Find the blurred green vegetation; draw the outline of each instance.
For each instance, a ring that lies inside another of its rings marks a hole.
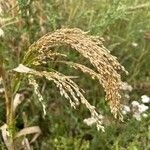
[[[52,32],[61,27],[76,27],[89,32],[90,34],[105,38],[104,45],[113,55],[117,56],[119,61],[129,72],[129,76],[123,76],[123,80],[132,85],[133,91],[129,94],[131,99],[124,103],[129,104],[134,100],[138,101],[141,95],[146,94],[150,96],[150,4],[149,0],[80,0],[16,0],[17,7],[15,4],[14,10],[9,8],[9,1],[0,1],[2,11],[0,13],[0,20],[5,20],[0,22],[0,27],[4,32],[4,36],[0,38],[0,55],[2,55],[7,69],[12,69],[21,63],[24,53],[30,45],[40,37],[48,32]],[[73,110],[65,99],[61,98],[59,93],[53,84],[45,81],[45,86],[44,97],[47,104],[47,115],[45,119],[42,116],[40,106],[35,100],[34,96],[29,102],[24,103],[18,112],[17,121],[17,126],[21,129],[23,125],[22,112],[26,111],[28,119],[28,125],[39,125],[43,133],[33,145],[33,149],[50,150],[48,149],[65,150],[146,150],[150,149],[150,146],[148,142],[150,139],[149,123],[149,118],[144,119],[141,121],[137,121],[129,115],[130,116],[125,117],[124,123],[114,119],[104,100],[104,93],[102,88],[96,84],[96,81],[91,80],[88,76],[76,71],[74,73],[81,77],[75,81],[86,91],[86,96],[90,101],[90,103],[96,106],[98,110],[107,113],[106,126],[105,133],[98,132],[95,127],[88,127],[83,122],[84,118],[89,117],[87,112],[83,107]],[[85,64],[89,65],[89,62],[83,58],[78,53],[70,51],[68,47],[66,52],[70,60],[79,61]],[[74,71],[67,68],[67,67],[56,63],[53,67],[65,74],[69,74]],[[3,99],[0,95],[0,126],[5,122],[4,118],[5,110],[1,108],[4,104]],[[5,149],[1,135],[0,137],[0,148]],[[28,90],[24,82],[23,90]],[[61,47],[61,51],[63,51],[64,47]]]

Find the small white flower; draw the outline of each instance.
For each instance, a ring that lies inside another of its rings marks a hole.
[[[124,109],[125,111],[130,112],[130,107],[126,105],[125,104]]]
[[[143,104],[142,104],[140,105],[139,106],[139,112],[141,113],[146,111],[146,109],[147,111],[149,107]]]
[[[89,126],[92,126],[95,122],[96,124],[96,120],[95,119],[91,117],[92,118],[87,118],[82,121]]]
[[[132,101],[132,103],[131,103],[133,107],[138,106],[140,105],[138,101]]]
[[[124,110],[122,110],[122,114],[125,115],[128,113]]]
[[[138,45],[139,44],[134,42],[133,41],[132,46],[136,48]]]
[[[130,86],[127,82],[125,82],[121,85],[121,89],[125,91],[130,91],[131,92],[133,88],[132,88],[131,84]]]
[[[0,88],[0,93],[3,93],[4,92],[4,88]]]
[[[144,113],[141,115],[145,118],[149,117],[148,116],[148,114]]]
[[[149,97],[146,95],[142,95],[141,97],[141,101],[144,103],[149,103],[150,101],[150,97]]]
[[[136,120],[141,121],[141,117],[140,113],[134,113],[133,116]]]
[[[4,32],[0,27],[0,37],[4,37]]]
[[[130,99],[130,96],[127,94],[123,95],[126,97],[124,98]]]
[[[143,29],[140,29],[139,32],[142,33],[144,32]]]
[[[124,106],[122,112],[124,114],[126,114],[130,112],[131,111],[129,106],[125,105]]]

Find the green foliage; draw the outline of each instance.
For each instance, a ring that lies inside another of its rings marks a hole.
[[[0,27],[5,33],[4,37],[0,37],[0,61],[4,60],[6,70],[10,70],[21,64],[25,52],[29,46],[40,37],[49,31],[53,31],[61,27],[78,27],[95,35],[104,37],[105,42],[105,46],[110,50],[112,54],[116,55],[121,63],[129,72],[128,77],[124,77],[125,80],[134,87],[134,91],[130,95],[131,99],[126,103],[130,103],[134,100],[138,100],[141,95],[144,94],[150,95],[149,90],[150,92],[150,73],[149,69],[150,63],[150,57],[149,53],[150,49],[150,10],[149,12],[150,4],[149,0],[131,0],[133,1],[125,0],[85,0],[55,0],[35,1],[17,0],[18,4],[17,16],[11,18],[11,9],[3,8],[4,13],[0,15],[0,20],[10,18],[12,19],[3,23],[0,21]],[[126,116],[124,123],[114,121],[109,109],[105,104],[104,97],[104,93],[101,87],[97,85],[95,81],[90,80],[88,76],[78,72],[74,72],[81,77],[80,80],[75,79],[79,85],[87,91],[87,96],[91,103],[104,112],[108,114],[109,118],[106,118],[106,124],[107,128],[105,133],[97,132],[96,128],[84,125],[82,119],[88,117],[88,113],[85,109],[81,108],[77,111],[71,109],[67,102],[61,99],[53,83],[44,80],[39,80],[39,84],[44,81],[45,84],[39,89],[45,91],[44,98],[48,106],[46,118],[44,120],[41,114],[41,105],[35,101],[36,97],[32,96],[32,93],[30,87],[26,87],[26,79],[20,79],[24,83],[20,87],[20,83],[14,83],[15,91],[17,91],[19,86],[21,89],[20,92],[25,92],[27,97],[31,96],[30,100],[22,104],[18,111],[19,112],[26,112],[26,116],[23,116],[22,113],[18,113],[16,120],[17,130],[22,129],[27,116],[27,126],[39,125],[42,131],[41,139],[39,138],[33,145],[33,149],[40,149],[47,150],[51,147],[59,150],[64,149],[101,150],[146,150],[150,149],[148,141],[150,140],[149,126],[149,118],[143,119],[140,123],[130,116]],[[68,59],[78,61],[91,67],[88,61],[80,57],[78,53],[71,53],[69,48],[67,48],[66,54],[70,55]],[[70,74],[74,71],[56,63],[52,66],[59,71],[66,74]],[[0,127],[5,121],[4,115],[6,110],[0,107]],[[0,94],[0,106],[4,106],[4,97]],[[0,149],[6,149],[3,143],[2,137],[0,137]],[[57,62],[57,58],[53,61]],[[57,52],[57,49],[53,50]]]

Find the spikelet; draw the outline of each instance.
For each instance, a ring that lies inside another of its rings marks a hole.
[[[31,45],[27,54],[25,57],[24,61],[25,63],[28,57],[33,55],[35,52],[42,53],[43,51],[47,51],[53,47],[64,45],[69,45],[74,49],[77,51],[86,58],[90,60],[91,64],[97,69],[100,82],[104,88],[106,95],[106,99],[110,105],[111,111],[114,115],[116,119],[118,116],[121,120],[122,118],[121,112],[122,106],[120,102],[121,98],[121,87],[122,83],[120,74],[121,70],[126,72],[123,66],[118,62],[116,57],[111,55],[104,47],[101,42],[100,42],[96,40],[85,32],[81,30],[76,28],[72,29],[68,29],[64,28],[65,29],[61,29],[57,30],[53,33],[49,33],[40,38],[39,40]],[[77,66],[83,71],[84,70],[86,69],[80,66]],[[87,72],[87,67],[86,70]]]
[[[28,77],[29,81],[29,84],[33,85],[34,89],[34,93],[37,95],[38,99],[42,106],[43,110],[43,116],[47,115],[46,114],[46,106],[45,106],[43,97],[40,92],[39,90],[39,86],[36,81],[33,77],[34,76],[29,75]]]
[[[46,113],[45,110],[45,106],[43,103],[43,98],[38,89],[38,85],[33,77],[34,76],[41,77],[45,77],[47,80],[52,81],[54,82],[59,89],[62,96],[69,100],[72,107],[77,108],[75,107],[81,103],[84,104],[89,111],[90,111],[92,118],[94,118],[96,122],[96,124],[98,131],[100,128],[103,132],[104,131],[104,127],[102,125],[103,116],[102,115],[97,113],[94,106],[91,105],[86,99],[81,92],[81,88],[80,90],[76,83],[71,80],[70,77],[64,75],[60,73],[55,71],[55,72],[37,71],[25,66],[21,64],[16,68],[14,69],[13,70],[20,73],[25,73],[30,75],[28,75],[29,81],[29,83],[33,85],[34,87],[35,94],[38,96],[39,100],[41,103],[42,104],[44,113]]]

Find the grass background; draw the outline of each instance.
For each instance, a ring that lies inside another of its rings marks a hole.
[[[0,37],[0,53],[3,57],[8,70],[17,66],[21,61],[23,56],[30,44],[31,44],[47,32],[51,32],[62,27],[67,27],[71,28],[76,27],[88,32],[93,35],[103,37],[105,41],[104,44],[106,48],[110,50],[113,55],[117,56],[119,61],[129,72],[128,76],[123,76],[123,80],[129,83],[133,87],[133,91],[130,94],[130,100],[124,103],[130,104],[134,100],[140,100],[140,96],[144,94],[150,95],[150,12],[150,4],[149,0],[80,0],[31,0],[27,2],[26,0],[16,0],[18,5],[13,13],[9,6],[9,1],[0,1],[3,12],[0,17],[6,19],[12,18],[10,20],[0,24],[4,32],[4,37]],[[90,103],[96,106],[101,112],[101,110],[106,113],[108,117],[106,120],[106,133],[98,132],[95,127],[88,127],[83,123],[83,119],[88,117],[88,113],[83,106],[76,111],[70,108],[70,106],[66,100],[60,97],[59,93],[52,83],[44,81],[46,86],[45,88],[44,97],[47,104],[47,115],[45,119],[42,118],[40,106],[35,100],[35,97],[32,97],[31,102],[23,104],[18,112],[17,123],[18,128],[22,128],[23,124],[22,117],[22,112],[26,111],[28,118],[28,125],[39,125],[43,133],[37,141],[33,145],[33,149],[50,150],[48,149],[65,150],[89,150],[128,150],[148,150],[150,147],[148,140],[150,140],[149,122],[149,118],[144,119],[140,122],[135,120],[132,116],[128,115],[123,123],[113,118],[104,100],[104,93],[102,88],[97,85],[96,81],[90,80],[89,76],[84,75],[76,71],[76,72],[56,63],[53,67],[65,74],[75,73],[81,77],[75,81],[87,92],[86,96],[90,101]],[[85,64],[89,65],[88,61],[81,57],[78,53],[69,51],[68,47],[66,52],[70,60],[79,61]],[[0,126],[5,121],[4,116],[5,110],[0,107]],[[2,142],[2,137],[0,137],[1,149],[5,149],[5,148]],[[21,90],[27,90],[25,82]],[[3,106],[3,101],[0,100],[0,105]],[[62,46],[61,48],[62,52],[64,49]],[[7,6],[3,4],[7,2]],[[3,99],[2,95],[0,99]]]

